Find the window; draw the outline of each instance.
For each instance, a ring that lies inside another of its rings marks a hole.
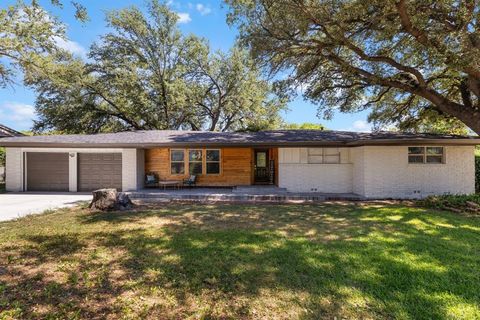
[[[194,149],[190,150],[189,151],[189,174],[192,175],[199,175],[203,173],[203,154],[202,150]]]
[[[173,175],[184,174],[185,172],[185,151],[183,150],[171,150],[170,156],[171,164],[171,174]]]
[[[339,164],[340,162],[340,152],[338,148],[309,148],[308,151],[308,163],[311,164]]]
[[[408,162],[413,164],[418,163],[440,164],[444,163],[444,147],[408,147]]]
[[[220,174],[220,150],[212,149],[208,150],[207,148],[206,153],[206,174]]]

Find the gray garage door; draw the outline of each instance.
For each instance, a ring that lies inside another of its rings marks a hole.
[[[121,153],[78,153],[78,191],[90,191],[102,188],[115,188],[118,190],[122,190],[122,157]]]
[[[27,161],[26,165],[27,169],[27,191],[69,191],[69,158],[68,153],[27,153]]]

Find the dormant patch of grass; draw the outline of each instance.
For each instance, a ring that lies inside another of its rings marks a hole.
[[[90,213],[84,208],[64,209],[15,221],[0,223],[0,318],[97,319],[329,319],[480,319],[480,219],[438,211],[392,204],[345,204],[312,205],[203,205],[173,204],[159,208],[140,207],[130,212]]]

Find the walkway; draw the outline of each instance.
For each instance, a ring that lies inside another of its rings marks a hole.
[[[315,202],[331,200],[362,200],[361,196],[351,193],[297,193],[289,192],[285,189],[271,186],[247,186],[249,187],[226,188],[193,188],[177,190],[147,189],[128,193],[132,199],[152,199],[166,201],[187,201],[210,202],[274,202],[297,203]]]

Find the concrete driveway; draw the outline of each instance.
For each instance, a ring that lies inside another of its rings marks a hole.
[[[37,214],[49,209],[73,206],[82,201],[89,201],[93,198],[91,194],[72,193],[50,193],[26,192],[24,193],[10,193],[0,194],[0,221],[10,220],[32,214]]]

